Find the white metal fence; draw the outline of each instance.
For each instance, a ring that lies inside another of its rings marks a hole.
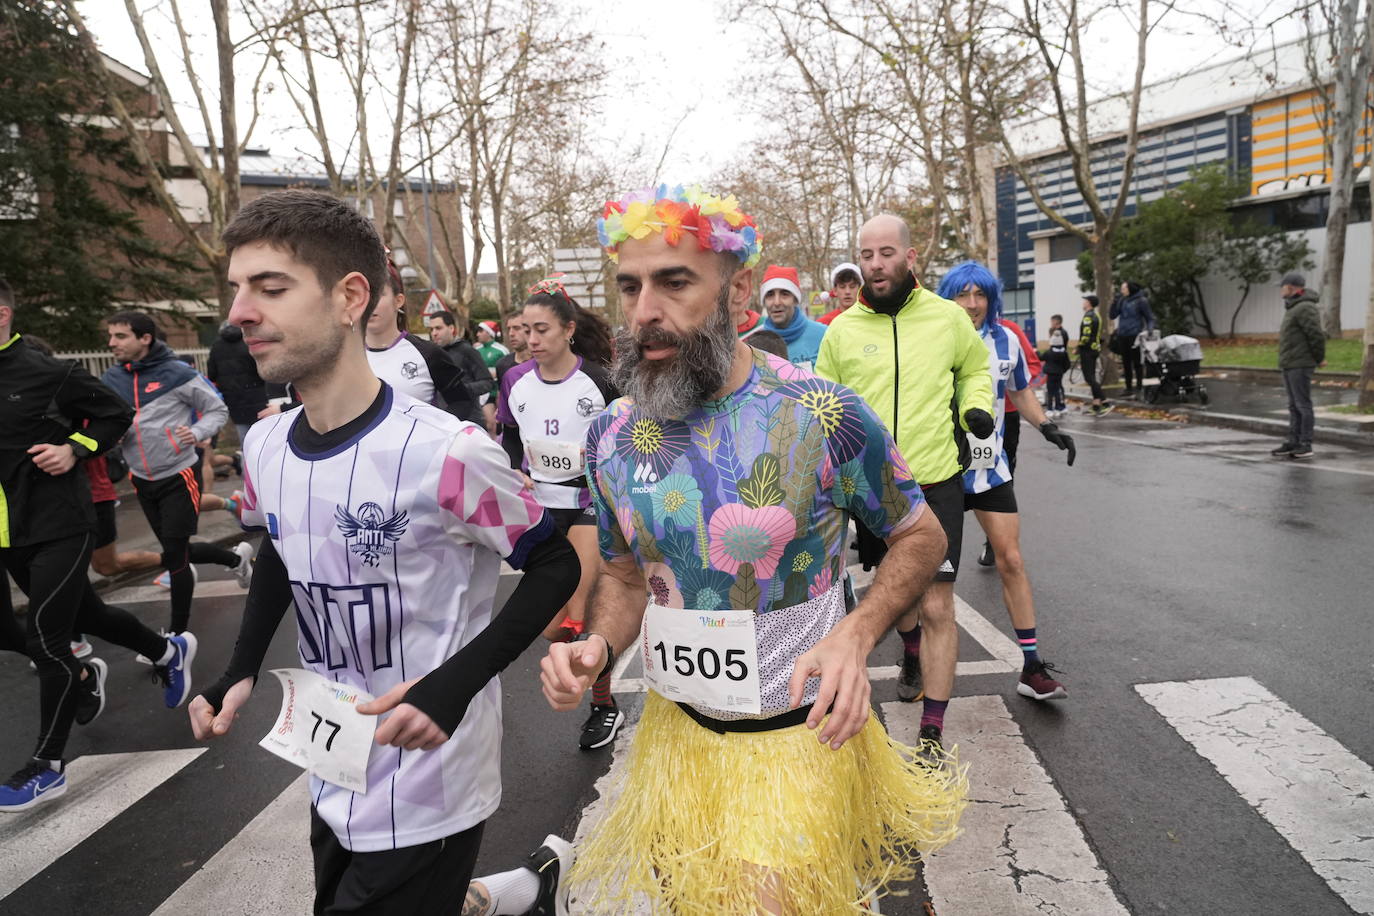
[[[98,378],[117,361],[107,349],[103,351],[91,351],[56,353],[57,358],[75,360],[81,363],[85,369]],[[193,358],[196,369],[203,374],[207,371],[207,364],[209,353],[209,348],[188,348],[176,350],[178,356]]]

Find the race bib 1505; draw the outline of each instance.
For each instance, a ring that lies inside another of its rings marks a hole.
[[[266,750],[305,769],[326,782],[363,794],[367,791],[367,766],[378,717],[357,713],[356,705],[373,699],[365,692],[327,679],[313,672],[301,669],[272,669],[283,687],[283,701],[279,715],[271,730],[259,743]]]
[[[761,713],[759,664],[754,610],[703,611],[663,607],[650,603],[645,612],[641,633],[645,679],[656,692],[670,700],[714,709],[753,714]]]

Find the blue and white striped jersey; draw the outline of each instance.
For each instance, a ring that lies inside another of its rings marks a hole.
[[[1018,338],[999,324],[986,322],[979,332],[989,352],[989,368],[994,385],[995,439],[994,444],[998,455],[994,468],[971,470],[964,472],[963,483],[965,493],[981,493],[1010,481],[1012,476],[1004,446],[1006,393],[1010,391],[1018,391],[1027,387],[1030,381],[1025,360]]]

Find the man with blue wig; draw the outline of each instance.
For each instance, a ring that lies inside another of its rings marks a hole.
[[[969,315],[987,347],[990,372],[995,389],[994,396],[995,425],[992,435],[985,438],[969,437],[970,464],[963,477],[965,511],[972,510],[992,546],[1003,588],[1003,597],[1023,653],[1023,669],[1017,685],[1017,693],[1036,700],[1062,699],[1067,696],[1066,688],[1051,676],[1054,667],[1040,658],[1037,650],[1036,619],[1031,587],[1019,547],[1019,517],[1004,440],[1006,424],[1004,405],[1007,396],[1021,413],[1035,423],[1046,440],[1068,453],[1068,463],[1071,467],[1077,453],[1072,438],[1047,419],[1039,403],[1030,390],[1026,356],[1018,339],[1002,323],[1001,283],[985,265],[968,260],[953,267],[940,283],[937,294],[958,303]]]

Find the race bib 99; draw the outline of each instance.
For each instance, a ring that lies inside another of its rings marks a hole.
[[[757,715],[761,713],[759,665],[754,610],[703,611],[678,609],[649,604],[645,612],[641,635],[645,679],[651,688],[667,699],[695,706]]]
[[[969,433],[968,438],[971,459],[969,467],[970,470],[981,470],[995,468],[999,451],[995,432],[984,438],[978,438]]]

